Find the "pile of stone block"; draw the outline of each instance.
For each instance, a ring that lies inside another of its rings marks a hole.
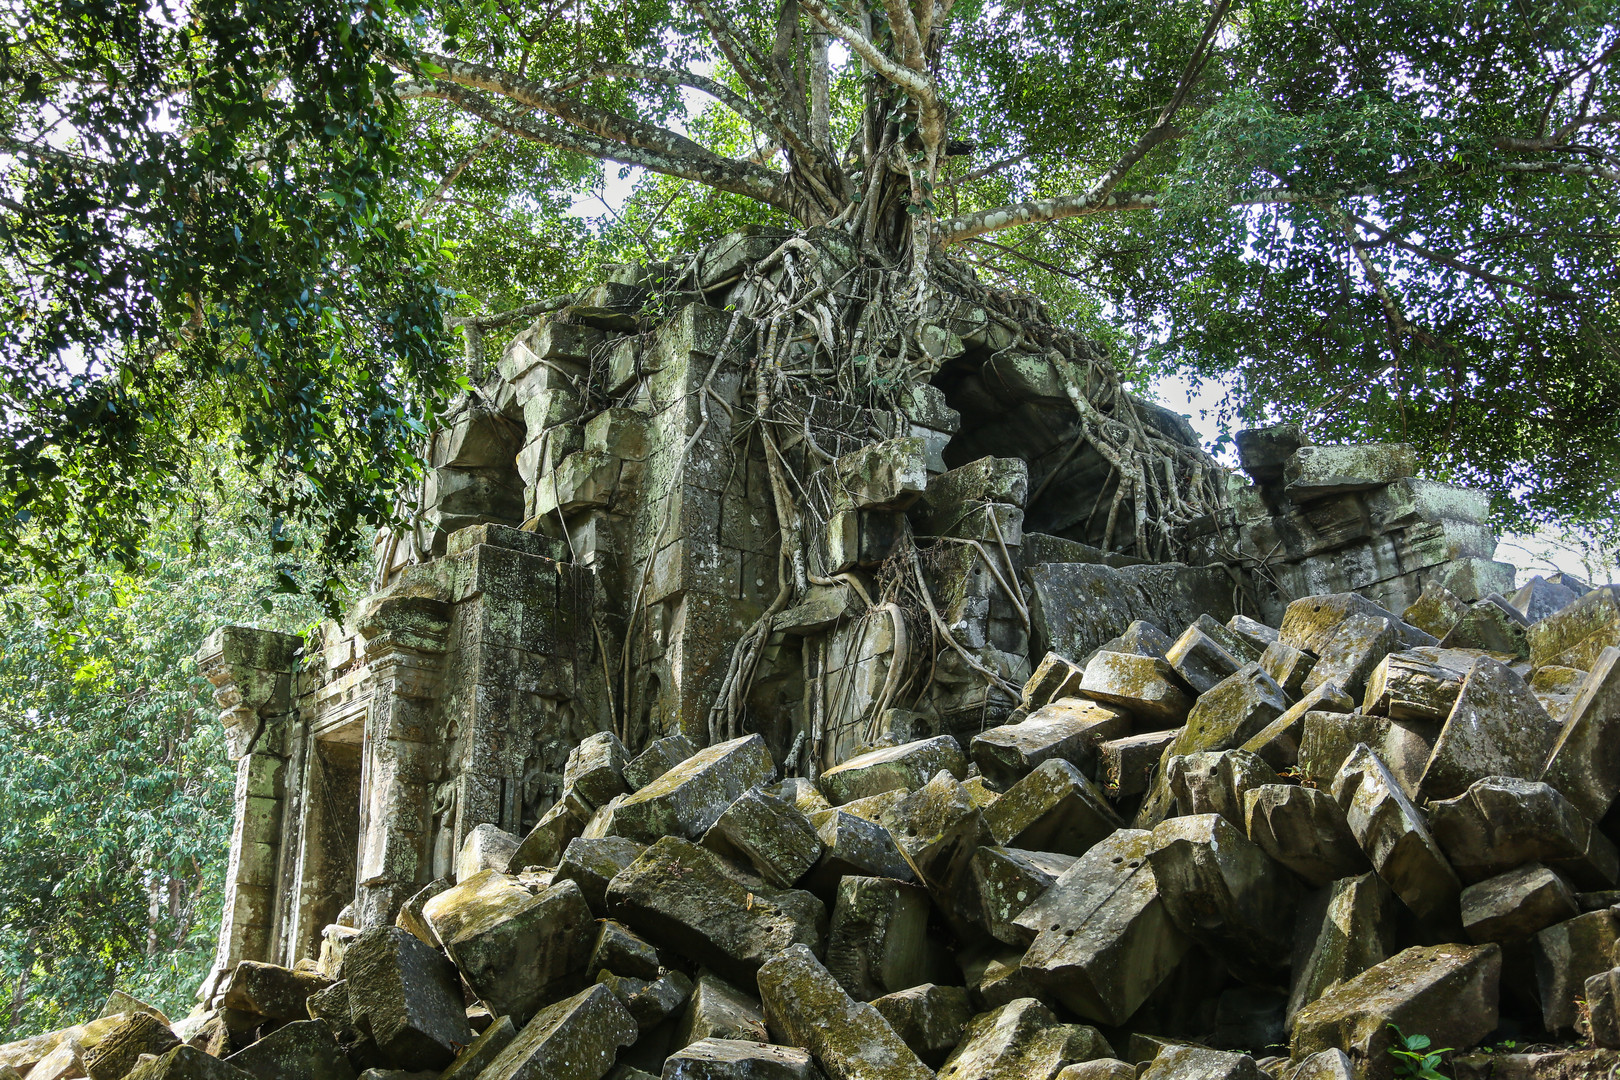
[[[892,731],[811,779],[785,775],[757,733],[701,748],[674,734],[632,754],[607,731],[580,740],[565,765],[562,798],[521,838],[488,824],[470,830],[448,875],[405,899],[388,925],[330,927],[319,954],[290,967],[240,961],[214,1003],[177,1023],[121,995],[96,1022],[0,1048],[0,1075],[101,1080],[415,1080],[924,1080],[1307,1080],[1396,1077],[1400,1033],[1427,1036],[1457,1076],[1609,1076],[1620,1057],[1620,853],[1612,807],[1620,784],[1620,590],[1538,578],[1512,595],[1466,604],[1434,581],[1399,615],[1352,591],[1293,601],[1276,623],[1202,615],[1176,634],[1140,620],[1087,656],[1046,655],[1026,684],[1017,720],[961,740],[948,734],[904,742]],[[1535,1053],[1502,1052],[1506,1043],[1548,1043]]]

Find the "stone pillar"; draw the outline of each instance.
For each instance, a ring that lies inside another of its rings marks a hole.
[[[366,722],[362,766],[356,902],[357,925],[366,927],[391,923],[401,903],[430,878],[434,788],[442,768],[443,749],[438,700],[442,689],[451,606],[443,600],[423,595],[391,595],[384,593],[371,601],[357,628],[366,642],[366,661],[372,675],[373,698]]]
[[[226,878],[223,914],[214,969],[198,995],[206,1000],[214,993],[220,978],[243,959],[269,960],[273,948],[286,767],[286,730],[295,711],[294,672],[303,645],[299,637],[240,626],[224,626],[212,633],[196,654],[196,662],[216,689],[229,758],[236,763],[233,831]]]

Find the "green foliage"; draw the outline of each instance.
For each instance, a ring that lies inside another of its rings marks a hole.
[[[121,989],[183,1016],[214,955],[229,838],[234,775],[226,758],[211,687],[198,673],[191,656],[203,637],[221,622],[257,623],[283,630],[301,630],[320,614],[306,591],[288,595],[284,579],[319,583],[326,569],[270,552],[263,523],[238,477],[235,487],[211,491],[191,511],[168,518],[140,551],[135,572],[107,562],[90,568],[66,596],[24,587],[6,592],[0,634],[0,867],[0,1042],[94,1017],[110,990]]]
[[[1396,1043],[1388,1051],[1396,1060],[1397,1076],[1414,1080],[1447,1080],[1438,1070],[1443,1055],[1450,1052],[1451,1048],[1431,1049],[1431,1038],[1422,1034],[1405,1035],[1397,1025],[1390,1023],[1388,1027],[1396,1033]]]

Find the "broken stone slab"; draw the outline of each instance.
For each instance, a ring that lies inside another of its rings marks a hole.
[[[1172,1045],[1164,1048],[1139,1076],[1144,1080],[1265,1080],[1265,1075],[1252,1057],[1193,1045]]]
[[[1334,1048],[1313,1054],[1282,1074],[1284,1080],[1355,1080],[1352,1060],[1341,1050]]]
[[[912,793],[912,789],[896,789],[842,804],[837,810],[869,821],[880,822],[886,814],[902,802]]]
[[[1351,832],[1342,807],[1328,792],[1295,785],[1271,784],[1248,789],[1243,796],[1243,827],[1249,838],[1278,863],[1295,873],[1313,887],[1324,887],[1333,881],[1366,872],[1370,863]]]
[[[319,1019],[288,1023],[227,1058],[226,1062],[261,1080],[354,1080],[355,1070],[339,1045],[330,1026]]]
[[[600,971],[607,970],[619,975],[650,980],[657,977],[661,968],[656,949],[621,924],[611,919],[602,919],[596,933],[587,970],[587,977],[593,981]]]
[[[1527,627],[1522,616],[1497,594],[1492,595],[1470,604],[1466,612],[1441,641],[1441,647],[1451,649],[1478,649],[1509,657],[1524,659],[1528,657]]]
[[[1123,632],[1100,646],[1100,651],[1122,652],[1165,659],[1174,642],[1160,627],[1150,622],[1138,619],[1131,622]]]
[[[784,888],[793,887],[814,865],[822,853],[822,844],[814,826],[807,817],[791,804],[755,788],[749,790],[732,802],[704,835],[703,845],[720,854],[747,862],[771,884]]]
[[[597,927],[591,909],[577,883],[571,880],[557,883],[536,894],[512,882],[503,889],[484,886],[475,890],[460,886],[436,898],[430,908],[435,931],[464,980],[495,1015],[509,1015],[520,1025],[546,1004],[577,990],[583,984]]]
[[[656,739],[646,745],[640,753],[625,763],[622,774],[626,784],[631,791],[639,790],[656,780],[670,770],[695,755],[697,750],[683,735],[675,734]]]
[[[1580,913],[1575,897],[1567,884],[1560,876],[1538,863],[1528,863],[1515,869],[1469,886],[1462,891],[1460,899],[1463,926],[1472,941],[1505,943],[1524,939],[1552,925],[1575,917]]]
[[[1466,1049],[1497,1028],[1501,947],[1494,945],[1446,945],[1410,948],[1327,991],[1294,1018],[1290,1057],[1299,1060],[1328,1049],[1346,1050],[1358,1073],[1372,1080],[1388,1080],[1396,1075],[1396,1059],[1388,1053],[1394,1038],[1392,1023],[1405,1032],[1427,1034],[1434,1045]]]
[[[1283,1018],[1290,1029],[1299,1011],[1335,986],[1388,959],[1396,950],[1396,898],[1387,884],[1375,874],[1369,873],[1338,880],[1303,897],[1296,920],[1288,999]]]
[[[1091,1061],[1073,1064],[1065,1067],[1056,1074],[1056,1080],[1136,1080],[1137,1072],[1135,1067],[1124,1061],[1112,1058],[1100,1058]]]
[[[492,824],[483,823],[470,830],[457,855],[454,866],[454,878],[457,883],[464,881],[480,871],[488,869],[506,871],[521,842],[518,838]]]
[[[820,948],[828,924],[824,904],[809,892],[776,889],[731,866],[713,852],[673,835],[651,845],[644,854],[612,880],[608,890],[608,906],[612,916],[642,935],[711,968],[723,976],[746,985],[763,962],[795,943]]]
[[[762,1044],[769,1041],[761,1004],[758,999],[710,972],[700,972],[684,1014],[674,1034],[673,1043],[677,1046],[684,1046],[703,1039],[751,1040]]]
[[[1620,646],[1620,592],[1612,587],[1603,587],[1587,593],[1558,612],[1535,623],[1526,632],[1531,667],[1562,666],[1586,670],[1592,670],[1604,649]]]
[[[1507,598],[1509,604],[1522,614],[1528,623],[1533,623],[1556,613],[1577,600],[1582,594],[1564,585],[1548,581],[1544,576],[1536,575]]]
[[[1547,1031],[1557,1033],[1573,1030],[1579,1017],[1579,1001],[1587,979],[1610,968],[1612,964],[1611,953],[1620,937],[1620,914],[1612,908],[1576,916],[1543,929],[1534,936],[1531,948],[1544,1025]]]
[[[1097,744],[1127,734],[1130,728],[1130,716],[1122,710],[1087,699],[1075,697],[1059,699],[1041,708],[1019,723],[1003,725],[981,733],[971,740],[970,750],[983,775],[993,784],[1007,786],[1015,783],[1047,760],[1058,759],[1069,763],[1084,771],[1094,770]]]
[[[1421,778],[1429,760],[1438,730],[1436,725],[1361,714],[1313,711],[1301,717],[1298,769],[1302,778],[1324,787],[1329,786],[1359,744],[1369,746],[1395,778],[1402,792],[1410,799],[1418,796]]]
[[[472,1042],[473,1034],[466,1017],[457,971],[448,959],[405,930],[395,927],[381,927],[364,931],[348,946],[342,971],[349,986],[350,1007],[356,1024],[369,1032],[382,1054],[395,1066],[407,1069],[444,1069],[454,1058],[458,1049]]]
[[[1288,495],[1297,502],[1304,502],[1335,494],[1364,491],[1416,476],[1418,460],[1415,448],[1408,444],[1371,443],[1355,445],[1302,446],[1289,457],[1283,468],[1282,480]]]
[[[803,777],[789,777],[773,785],[769,785],[761,789],[799,810],[814,822],[817,813],[831,809],[831,804],[811,780]]]
[[[1049,759],[1011,787],[983,812],[983,818],[997,845],[1078,856],[1123,825],[1101,790],[1070,762]]]
[[[1296,424],[1278,424],[1257,428],[1240,430],[1235,437],[1241,468],[1259,484],[1274,484],[1282,480],[1286,464],[1300,447],[1313,445]]]
[[[1439,639],[1445,637],[1467,611],[1468,605],[1448,589],[1438,579],[1430,578],[1424,585],[1417,599],[1401,613],[1401,617],[1405,622]]]
[[[596,981],[609,987],[630,1012],[641,1033],[648,1033],[676,1014],[687,1003],[693,989],[692,981],[680,971],[666,970],[653,980],[619,976],[610,972],[601,972]]]
[[[709,746],[617,803],[613,825],[620,835],[652,844],[667,836],[691,840],[699,839],[729,804],[749,788],[770,782],[775,776],[775,767],[762,736],[755,734]]]
[[[873,1006],[851,999],[808,947],[799,943],[777,953],[758,972],[758,983],[768,1028],[784,1043],[804,1047],[812,1053],[831,1080],[930,1080],[934,1076]]]
[[[1304,693],[1304,684],[1314,667],[1317,659],[1310,654],[1283,644],[1279,641],[1273,641],[1267,646],[1258,659],[1261,668],[1277,682],[1289,696],[1297,698]]]
[[[944,769],[959,780],[967,774],[967,762],[957,741],[947,735],[872,751],[857,756],[825,771],[819,778],[821,789],[835,806],[896,790],[913,790],[920,787],[938,772]]]
[[[1545,783],[1508,777],[1488,777],[1475,782],[1464,794],[1430,804],[1429,815],[1433,833],[1452,866],[1465,881],[1474,882],[1501,874],[1530,861],[1539,862],[1569,878],[1579,889],[1612,889],[1620,875],[1620,851],[1557,790]]]
[[[1559,726],[1562,733],[1587,673],[1571,668],[1550,666],[1533,671],[1529,680],[1531,690],[1548,714]]]
[[[1192,699],[1184,689],[1180,678],[1166,660],[1137,654],[1099,651],[1087,663],[1080,686],[1080,693],[1095,700],[1123,708],[1143,727],[1169,728],[1179,726],[1192,706]]]
[[[508,872],[515,873],[527,867],[556,867],[569,842],[583,834],[595,811],[593,807],[574,791],[565,788],[560,799],[544,812],[510,859],[507,868]]]
[[[1357,746],[1333,782],[1332,794],[1344,811],[1350,829],[1377,872],[1409,908],[1421,918],[1444,918],[1455,911],[1461,884],[1430,833],[1423,815],[1412,805],[1386,767],[1364,743]]]
[[[1334,682],[1328,681],[1314,688],[1243,744],[1240,748],[1258,756],[1275,770],[1282,771],[1294,768],[1300,761],[1300,747],[1303,740],[1306,716],[1311,713],[1351,713],[1356,709],[1355,701]]]
[[[1271,645],[1280,641],[1280,633],[1277,629],[1250,617],[1240,614],[1234,614],[1225,624],[1228,630],[1248,642],[1255,652],[1255,659]]]
[[[977,923],[985,928],[993,937],[1007,945],[1026,946],[1035,938],[1032,933],[1014,922],[1018,915],[1051,886],[1074,862],[1076,856],[1046,852],[1029,851],[1005,847],[980,847],[971,860],[973,901],[978,911]]]
[[[1026,716],[1058,698],[1078,696],[1084,673],[1083,669],[1068,659],[1053,652],[1047,652],[1021,690],[1020,708]]]
[[[453,1064],[444,1071],[439,1080],[476,1080],[484,1071],[517,1037],[517,1028],[510,1017],[503,1016],[495,1020],[467,1047],[462,1051]]]
[[[1611,968],[1588,978],[1584,986],[1584,999],[1587,1004],[1587,1027],[1590,1038],[1596,1046],[1608,1049],[1620,1048],[1620,968]]]
[[[1020,998],[1038,997],[1038,990],[1029,973],[1022,966],[1023,956],[1017,949],[991,944],[959,950],[955,956],[974,1001],[984,1010],[997,1009]]]
[[[1603,819],[1620,787],[1620,649],[1609,645],[1595,657],[1539,777],[1559,790],[1574,806],[1594,822]]]
[[[1191,945],[1169,918],[1148,855],[1151,845],[1150,831],[1121,829],[1091,848],[1013,921],[1036,936],[1024,957],[1023,968],[1035,984],[1082,1018],[1109,1025],[1123,1025],[1173,971]]]
[[[1201,751],[1219,751],[1238,747],[1279,717],[1291,704],[1278,685],[1256,663],[1245,666],[1199,697],[1188,717],[1185,727],[1167,752],[1171,756],[1180,756]]]
[[[1197,694],[1203,694],[1241,668],[1244,664],[1196,623],[1187,628],[1166,653],[1166,660],[1181,680]]]
[[[593,734],[580,741],[569,754],[564,770],[564,787],[574,790],[594,808],[602,806],[615,796],[626,793],[629,789],[623,774],[629,755],[615,733],[603,731]]]
[[[1432,635],[1401,621],[1395,615],[1359,593],[1347,592],[1304,597],[1289,604],[1279,630],[1279,640],[1282,644],[1321,656],[1328,642],[1344,622],[1356,615],[1387,618],[1394,624],[1403,644],[1408,647],[1437,645],[1440,641]]]
[[[1048,1007],[1026,996],[973,1018],[964,1029],[962,1040],[938,1072],[940,1080],[1051,1080],[1066,1065],[1112,1056],[1113,1050],[1097,1029],[1085,1025],[1061,1024]]]
[[[1098,745],[1098,775],[1108,795],[1117,799],[1146,792],[1151,785],[1152,776],[1168,746],[1179,734],[1176,729],[1149,732],[1106,741]]]
[[[834,477],[835,508],[904,507],[915,501],[929,486],[924,439],[908,436],[869,444],[838,458],[830,467]]]
[[[1167,769],[1170,788],[1176,799],[1179,815],[1219,814],[1241,831],[1246,828],[1244,802],[1247,792],[1264,785],[1280,783],[1280,779],[1272,768],[1256,755],[1239,749],[1216,752],[1205,752],[1169,758]]]
[[[1557,742],[1558,730],[1520,676],[1509,667],[1483,655],[1474,661],[1448,718],[1441,729],[1421,781],[1421,790],[1430,800],[1451,798],[1465,791],[1474,782],[1487,776],[1534,776]]]
[[[680,1049],[666,1059],[661,1080],[820,1080],[821,1076],[810,1053],[800,1048],[762,1044],[753,1041],[706,1038]]]
[[[252,1075],[222,1060],[193,1047],[182,1045],[154,1058],[143,1061],[128,1075],[128,1080],[251,1080]]]
[[[962,1040],[963,1031],[975,1013],[967,988],[926,983],[872,999],[871,1004],[920,1060],[934,1069],[941,1065]]]
[[[1443,722],[1452,711],[1475,657],[1472,653],[1458,653],[1440,649],[1412,649],[1389,654],[1374,669],[1368,680],[1362,706],[1364,712],[1373,715],[1386,715],[1398,720]]]
[[[85,1050],[82,1055],[84,1073],[92,1080],[121,1080],[134,1067],[141,1054],[159,1055],[165,1053],[180,1043],[162,1019],[142,1012],[121,1013],[118,1023],[105,1033],[96,1045]]]
[[[879,823],[835,809],[817,822],[817,834],[823,845],[823,852],[817,863],[800,884],[831,904],[840,878],[850,874],[892,878],[904,881],[914,880],[914,873],[889,830]]]
[[[1169,819],[1153,829],[1148,856],[1167,915],[1183,933],[1219,956],[1235,971],[1262,974],[1287,968],[1293,924],[1300,890],[1293,878],[1278,872],[1278,866],[1236,826],[1216,813]]]
[[[305,1003],[309,995],[330,986],[333,980],[311,971],[296,970],[244,959],[233,970],[221,1001],[222,1006],[277,1019],[305,1019],[307,1015]]]
[[[480,1076],[479,1080],[600,1080],[612,1067],[619,1048],[633,1044],[639,1032],[631,1015],[606,986],[596,984],[543,1010],[525,1025],[514,1040],[503,1050]]]
[[[1322,644],[1316,662],[1302,684],[1302,690],[1307,692],[1327,681],[1334,681],[1353,697],[1360,697],[1372,672],[1389,653],[1401,647],[1402,639],[1395,618],[1366,614],[1354,614],[1344,620]]]
[[[826,951],[826,968],[852,997],[865,1001],[927,981],[930,951],[927,933],[930,908],[929,896],[923,888],[890,879],[852,876],[842,879],[831,918]]]
[[[592,911],[599,914],[606,911],[606,891],[608,883],[644,851],[646,845],[621,837],[581,838],[570,841],[552,879],[553,885],[571,881],[578,885]]]
[[[943,770],[921,788],[906,797],[883,815],[882,821],[924,886],[932,890],[947,914],[955,910],[953,889],[965,878],[973,850],[994,840],[979,804],[967,787]]]

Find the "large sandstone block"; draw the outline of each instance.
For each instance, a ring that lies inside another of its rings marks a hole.
[[[1089,1026],[1059,1023],[1052,1011],[1033,998],[1021,998],[975,1017],[966,1027],[961,1041],[938,1072],[941,1080],[1050,1080],[1068,1064],[1113,1056],[1112,1048],[1097,1030]]]
[[[191,1046],[181,1046],[141,1063],[129,1075],[129,1080],[251,1080],[253,1075]]]
[[[646,845],[621,837],[612,836],[599,838],[577,838],[568,844],[552,878],[553,886],[570,880],[579,887],[592,911],[599,914],[606,910],[606,889],[612,878],[629,865],[644,851]]]
[[[1342,808],[1326,791],[1294,785],[1272,784],[1251,789],[1244,794],[1243,821],[1246,833],[1269,856],[1317,888],[1364,871],[1370,866],[1351,831]]]
[[[1162,1050],[1141,1074],[1142,1080],[1264,1080],[1265,1075],[1251,1056],[1216,1050],[1201,1046],[1173,1045]]]
[[[1537,986],[1546,1030],[1556,1033],[1574,1029],[1579,1016],[1579,999],[1587,979],[1610,968],[1612,951],[1620,937],[1620,914],[1611,908],[1580,915],[1545,928],[1536,935],[1532,947]]]
[[[347,947],[342,971],[349,986],[350,1009],[356,1024],[369,1031],[379,1050],[396,1067],[407,1069],[442,1069],[454,1059],[457,1049],[470,1043],[474,1037],[465,1015],[457,972],[449,960],[405,930],[395,927],[380,927],[365,931]]]
[[[1341,879],[1304,897],[1295,926],[1289,995],[1284,1017],[1290,1027],[1299,1011],[1333,987],[1388,959],[1396,950],[1396,900],[1388,885],[1374,873]]]
[[[1428,799],[1447,799],[1462,793],[1475,781],[1487,776],[1534,777],[1553,749],[1560,733],[1522,678],[1508,666],[1483,655],[1474,661],[1437,739],[1421,780],[1421,789]]]
[[[735,800],[704,835],[703,844],[720,854],[746,861],[766,880],[779,887],[792,887],[807,873],[821,855],[823,845],[812,822],[793,805],[756,788],[746,792]]]
[[[912,1051],[926,1064],[937,1068],[961,1041],[963,1032],[975,1012],[968,990],[963,987],[926,983],[874,999],[871,1003]]]
[[[575,791],[593,807],[600,807],[616,796],[626,792],[628,787],[623,774],[628,758],[624,745],[613,732],[599,732],[583,739],[571,751],[565,765],[564,786]]]
[[[512,858],[518,850],[522,841],[491,823],[476,825],[468,834],[456,858],[454,866],[454,879],[459,883],[486,869],[506,871]]]
[[[697,1041],[677,1051],[665,1060],[661,1080],[822,1080],[809,1052],[796,1047],[768,1045],[748,1040],[730,1040],[709,1038]]]
[[[1504,873],[1528,862],[1540,862],[1568,877],[1578,888],[1590,890],[1612,889],[1620,873],[1620,852],[1592,823],[1554,788],[1545,783],[1506,777],[1488,777],[1477,781],[1458,797],[1431,803],[1429,813],[1433,835],[1453,867],[1464,881],[1473,882]]]
[[[1357,445],[1302,446],[1285,462],[1282,478],[1289,496],[1300,503],[1336,494],[1361,491],[1384,486],[1416,475],[1418,460],[1415,448],[1407,444],[1370,443]]]
[[[597,984],[546,1008],[534,1017],[480,1076],[479,1080],[600,1080],[612,1067],[619,1048],[635,1042],[638,1029],[631,1015],[606,986]]]
[[[123,1013],[116,1026],[104,1034],[96,1045],[84,1051],[82,1058],[85,1072],[91,1080],[121,1080],[134,1067],[141,1054],[160,1055],[178,1045],[179,1041],[160,1018],[141,1012]]]
[[[1443,721],[1451,713],[1474,658],[1471,654],[1433,648],[1407,650],[1388,654],[1368,676],[1362,711],[1374,715],[1386,715],[1398,720]]]
[[[1243,662],[1236,657],[1218,640],[1206,632],[1203,626],[1196,623],[1187,628],[1166,653],[1166,661],[1180,682],[1199,695],[1207,692],[1223,680],[1229,677],[1243,666]]]
[[[305,1003],[309,995],[330,986],[332,980],[313,972],[297,971],[262,962],[243,960],[233,970],[222,999],[223,1006],[280,1020],[302,1019],[307,1016]]]
[[[1023,968],[1036,984],[1082,1018],[1110,1025],[1123,1024],[1174,970],[1191,944],[1169,918],[1150,862],[1151,832],[1121,829],[1083,854],[1044,894],[1032,903],[1014,922],[1037,936],[1024,957]]]
[[[746,985],[768,958],[797,943],[821,950],[828,919],[822,902],[806,891],[777,889],[752,881],[709,850],[672,835],[657,842],[610,883],[607,896],[610,913],[638,933],[706,965],[728,979]]]
[[[620,835],[650,844],[668,836],[697,840],[738,796],[752,787],[772,781],[776,769],[762,737],[756,734],[709,746],[619,802],[614,813],[614,826]]]
[[[1172,745],[1171,756],[1183,755],[1199,751],[1214,751],[1236,748],[1257,734],[1289,708],[1290,702],[1277,683],[1255,663],[1244,666],[1200,696],[1190,712],[1182,733]]]
[[[1329,786],[1358,744],[1365,744],[1379,757],[1409,799],[1418,797],[1421,777],[1431,755],[1438,727],[1430,722],[1396,720],[1386,717],[1362,714],[1312,711],[1302,717],[1298,755],[1298,764],[1301,775],[1323,787]]]
[[[1381,761],[1364,745],[1358,745],[1333,782],[1332,795],[1344,810],[1349,827],[1376,871],[1419,918],[1444,917],[1454,912],[1462,885],[1435,842],[1421,813],[1412,805]]]
[[[829,902],[833,900],[839,880],[849,874],[892,878],[905,881],[914,880],[913,871],[888,829],[878,823],[838,809],[822,816],[817,825],[817,834],[823,845],[822,856],[803,881],[805,888]]]
[[[1301,685],[1305,693],[1328,681],[1335,682],[1354,698],[1363,694],[1368,678],[1389,653],[1401,647],[1402,637],[1395,618],[1368,614],[1353,614],[1344,620],[1320,646],[1317,661]]]
[[[1079,855],[1123,825],[1102,791],[1068,761],[1052,760],[1043,763],[994,801],[982,814],[991,833],[1001,846]]]
[[[1346,1051],[1370,1080],[1386,1080],[1395,1076],[1395,1060],[1388,1052],[1393,1040],[1392,1023],[1405,1032],[1427,1034],[1435,1045],[1467,1049],[1495,1029],[1498,1019],[1501,949],[1494,944],[1477,946],[1449,945],[1410,948],[1337,986],[1300,1011],[1294,1022],[1290,1056],[1296,1060],[1333,1048]]]
[[[1179,816],[1217,813],[1241,830],[1246,829],[1244,804],[1247,793],[1262,786],[1280,783],[1280,779],[1272,768],[1256,755],[1242,750],[1228,750],[1217,752],[1203,752],[1170,758],[1167,764],[1169,786],[1175,797]]]
[[[859,1000],[865,1001],[927,981],[929,967],[928,925],[930,906],[927,892],[919,887],[890,879],[850,876],[841,881],[831,920],[826,952],[826,968],[846,991]]]
[[[978,848],[971,860],[972,879],[971,884],[972,902],[977,911],[975,922],[1004,944],[1027,947],[1035,935],[1013,921],[1073,864],[1075,856],[989,846]]]
[[[640,753],[625,763],[622,774],[626,784],[633,792],[649,784],[697,753],[696,748],[682,735],[676,734],[653,740]]]
[[[850,998],[807,946],[798,944],[777,953],[758,972],[758,982],[768,1027],[782,1042],[809,1049],[831,1080],[932,1080],[933,1075],[874,1007]]]
[[[1595,657],[1546,762],[1541,778],[1562,792],[1587,818],[1600,821],[1611,805],[1620,782],[1620,648],[1608,645]]]
[[[1313,712],[1328,714],[1354,712],[1356,702],[1334,682],[1327,681],[1303,696],[1258,733],[1242,744],[1240,748],[1259,756],[1278,771],[1290,769],[1300,764],[1306,717]],[[1337,769],[1337,761],[1329,775]]]
[[[1465,888],[1460,896],[1462,923],[1471,940],[1477,943],[1492,942],[1505,943],[1524,939],[1549,926],[1575,917],[1580,911],[1574,895],[1559,875],[1536,863],[1528,864]]]
[[[1589,670],[1594,668],[1603,649],[1620,646],[1620,593],[1611,587],[1604,587],[1585,594],[1569,605],[1529,627],[1526,632],[1531,665],[1536,668],[1553,665]]]
[[[262,1080],[354,1080],[355,1070],[337,1042],[329,1025],[320,1020],[306,1020],[286,1024],[227,1058],[227,1062]]]
[[[1098,651],[1087,664],[1081,681],[1080,692],[1089,698],[1123,708],[1144,728],[1168,728],[1178,726],[1191,708],[1192,700],[1180,678],[1167,661],[1158,657],[1129,653]]]
[[[913,790],[920,787],[938,772],[944,769],[960,780],[966,774],[967,761],[955,739],[948,735],[872,751],[855,757],[825,771],[818,780],[822,789],[834,806],[896,790]]]
[[[1013,784],[1046,761],[1056,759],[1070,763],[1083,771],[1094,770],[1097,744],[1127,734],[1130,728],[1130,716],[1123,710],[1083,698],[1061,698],[1038,710],[1022,721],[993,728],[974,737],[970,745],[973,758],[986,778],[998,785]]]
[[[760,1043],[769,1042],[761,1004],[757,998],[709,972],[700,972],[685,1011],[674,1033],[673,1044],[681,1047],[703,1039],[749,1040]]]

